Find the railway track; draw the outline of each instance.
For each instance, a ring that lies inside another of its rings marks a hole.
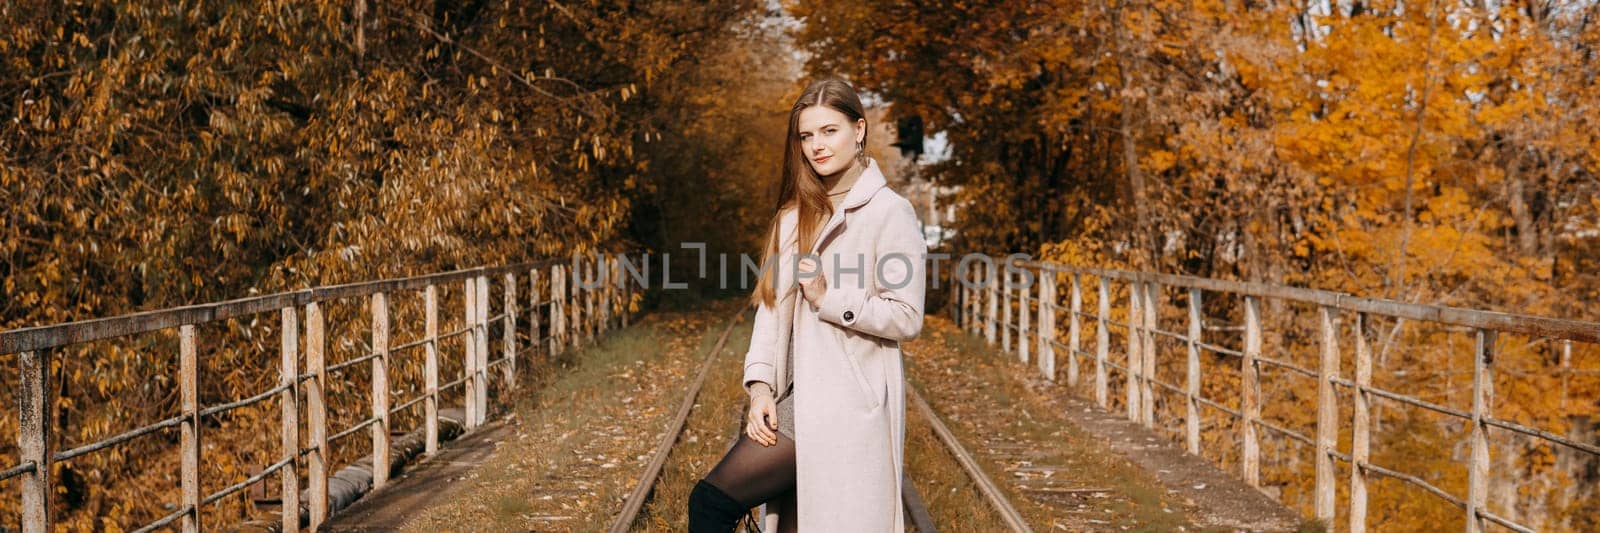
[[[611,533],[623,533],[630,531],[653,491],[669,456],[682,435],[695,405],[718,356],[723,350],[732,331],[746,311],[729,320],[715,343],[700,363],[694,379],[684,396],[667,432],[660,438],[636,485],[624,501],[621,509],[607,530]],[[967,475],[980,489],[986,500],[1003,518],[1011,531],[1028,532],[1032,531],[1020,514],[962,445],[928,405],[917,390],[908,383],[908,393],[916,407],[917,413],[929,423],[949,451],[960,463]],[[920,533],[931,533],[937,530],[928,507],[909,478],[903,480],[902,504],[909,528]]]
[[[607,531],[613,533],[621,533],[629,531],[652,490],[669,455],[673,446],[681,435],[694,405],[717,356],[725,345],[729,335],[739,321],[738,315],[730,319],[714,345],[705,356],[668,430],[660,440],[636,486],[625,501],[622,510]]]
[[[955,458],[972,482],[976,484],[987,501],[1001,517],[1005,526],[1014,532],[1031,533],[1032,529],[995,483],[983,470],[975,458],[959,441],[932,409],[923,398],[917,388],[908,381],[906,389],[919,414],[924,418],[947,449]]]

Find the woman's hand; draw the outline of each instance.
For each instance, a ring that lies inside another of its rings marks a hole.
[[[814,258],[806,257],[800,260],[798,264],[799,273],[803,275],[816,274],[813,276],[804,278],[800,283],[803,296],[814,308],[819,308],[827,289],[827,282],[818,267],[818,263]]]
[[[777,444],[776,435],[778,424],[774,395],[770,386],[762,382],[756,382],[750,386],[750,405],[745,426],[745,430],[748,436],[757,442],[766,446],[772,446]]]

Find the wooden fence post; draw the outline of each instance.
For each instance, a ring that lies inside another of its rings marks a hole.
[[[957,284],[962,295],[960,317],[959,323],[962,329],[969,334],[976,334],[975,322],[974,319],[976,306],[974,302],[974,291],[966,281],[968,279],[957,276]]]
[[[1071,286],[1069,316],[1069,337],[1067,359],[1067,373],[1069,386],[1075,389],[1079,384],[1080,373],[1078,360],[1078,356],[1081,352],[1081,325],[1080,316],[1082,305],[1081,283],[1079,274],[1074,272],[1070,274]],[[1055,289],[1052,285],[1052,294]]]
[[[572,332],[573,330],[574,316],[572,277],[576,275],[576,271],[563,266],[561,272],[562,279],[559,297],[561,312],[561,329],[559,333],[564,352],[568,347],[574,344]]]
[[[581,345],[582,338],[581,331],[581,314],[582,310],[581,289],[583,269],[581,263],[575,260],[567,272],[566,289],[564,296],[567,300],[566,311],[566,330],[564,334],[569,348],[576,348]],[[574,258],[578,257],[574,253]]]
[[[505,316],[504,323],[504,358],[503,377],[506,390],[514,390],[516,383],[517,319],[518,311],[516,299],[516,291],[517,281],[514,273],[508,272],[504,274],[503,288],[504,297],[503,304]]]
[[[619,258],[614,255],[608,261],[609,298],[607,306],[610,316],[608,323],[607,332],[620,327],[620,317],[624,312],[620,307],[624,286],[625,279],[620,275],[621,271]]]
[[[564,352],[563,339],[563,332],[565,327],[564,284],[562,265],[556,264],[551,266],[550,286],[551,291],[550,330],[550,355],[559,355]]]
[[[1144,314],[1141,339],[1143,344],[1141,351],[1142,358],[1141,385],[1141,421],[1146,428],[1154,428],[1154,412],[1156,400],[1155,389],[1155,382],[1157,378],[1157,346],[1155,330],[1159,329],[1159,308],[1160,288],[1158,284],[1151,282],[1144,285],[1142,289],[1142,310]]]
[[[1319,313],[1321,336],[1320,350],[1321,362],[1318,383],[1318,407],[1315,473],[1315,516],[1330,528],[1335,520],[1336,490],[1334,455],[1338,435],[1337,398],[1333,381],[1339,377],[1339,354],[1337,330],[1337,310],[1327,306],[1319,306]]]
[[[985,301],[988,287],[986,282],[987,278],[987,273],[982,263],[974,263],[975,280],[980,283],[969,289],[971,296],[971,315],[972,323],[970,329],[975,336],[981,336],[985,334],[984,314],[986,307]]]
[[[573,260],[568,274],[566,295],[568,301],[567,310],[566,337],[569,347],[574,348],[581,346],[583,338],[582,333],[582,285],[584,269],[578,255],[573,253]]]
[[[613,293],[612,301],[613,311],[613,319],[616,323],[616,327],[623,327],[622,320],[626,315],[625,301],[627,292],[627,279],[622,269],[620,257],[613,257],[611,263],[611,270]]]
[[[599,304],[600,331],[602,336],[611,329],[611,320],[614,303],[614,288],[613,283],[615,270],[612,266],[613,257],[607,257],[602,254],[597,264],[600,270],[601,290],[602,297]]]
[[[1045,268],[1040,268],[1039,300],[1039,320],[1037,350],[1040,371],[1043,376],[1050,381],[1054,381],[1056,376],[1055,367],[1056,366],[1054,345],[1056,334],[1056,320],[1055,311],[1056,307],[1055,286],[1056,272]]]
[[[1013,314],[1012,306],[1013,300],[1012,272],[1006,268],[1002,268],[1001,278],[1002,284],[1000,289],[1002,296],[1000,316],[1001,316],[1000,329],[1002,353],[1013,352],[1012,342]]]
[[[582,278],[583,270],[581,262],[576,259],[580,256],[574,255],[574,260],[568,275],[566,297],[568,301],[567,309],[568,311],[565,335],[569,347],[575,348],[581,345],[582,337],[581,327],[582,323]]]
[[[1186,450],[1191,454],[1200,456],[1200,425],[1199,402],[1201,374],[1199,347],[1202,331],[1202,291],[1197,288],[1190,288],[1188,292],[1188,314],[1186,379],[1185,383],[1186,399]]]
[[[50,501],[52,492],[50,469],[52,454],[50,437],[52,402],[49,387],[50,349],[20,352],[19,357],[20,383],[18,391],[20,420],[18,433],[20,461],[33,464],[32,472],[21,478],[22,492],[22,532],[27,533],[45,533],[53,530]]]
[[[1468,474],[1468,495],[1466,499],[1466,530],[1470,533],[1477,533],[1487,530],[1488,521],[1480,514],[1486,510],[1490,461],[1486,419],[1492,417],[1493,387],[1493,363],[1497,332],[1485,329],[1477,329],[1473,372],[1472,423],[1470,438],[1470,452],[1471,456]]]
[[[595,325],[596,309],[595,302],[596,294],[594,264],[592,258],[585,257],[583,261],[583,272],[580,285],[582,299],[581,304],[582,311],[580,324],[585,346],[591,345],[594,340],[593,330]]]
[[[473,377],[477,384],[477,416],[476,425],[481,426],[486,419],[489,410],[487,373],[489,360],[488,327],[489,308],[491,299],[487,275],[480,275],[476,277],[477,294],[476,303],[477,303],[475,324],[477,333],[476,337],[478,344],[476,352],[477,360]]]
[[[328,463],[329,459],[327,425],[327,412],[325,400],[325,355],[326,343],[324,330],[325,320],[319,303],[311,302],[306,305],[306,366],[311,378],[306,389],[306,398],[308,418],[309,445],[316,449],[308,457],[310,522],[309,527],[313,532],[328,519]]]
[[[198,369],[195,325],[185,324],[180,327],[180,386],[183,420],[180,426],[180,461],[181,475],[180,480],[183,504],[187,509],[181,520],[181,529],[187,533],[194,533],[200,531],[200,493],[199,464],[200,444],[198,406]]]
[[[962,307],[960,324],[965,331],[975,335],[977,331],[975,318],[976,316],[975,290],[966,283],[967,279],[960,279],[958,282],[963,295],[962,300],[963,307]]]
[[[1020,278],[1017,289],[1018,299],[1019,326],[1016,345],[1020,361],[1025,364],[1030,361],[1030,346],[1034,340],[1030,336],[1032,316],[1034,312],[1031,306],[1032,297],[1030,292],[1025,284],[1021,283]]]
[[[963,331],[973,335],[976,331],[973,321],[974,315],[973,291],[961,276],[955,276],[957,285],[962,294],[960,317],[959,324]],[[969,275],[972,270],[968,270]]]
[[[1102,276],[1099,280],[1099,285],[1097,307],[1096,357],[1095,396],[1097,404],[1102,408],[1108,408],[1108,386],[1107,363],[1109,348],[1109,341],[1108,318],[1110,311],[1110,299],[1109,280]]]
[[[532,268],[529,273],[529,291],[530,297],[529,308],[530,334],[530,358],[535,357],[545,349],[541,326],[541,294],[539,288],[539,281],[540,271]]]
[[[966,327],[963,316],[965,308],[964,290],[960,283],[959,277],[953,270],[950,276],[951,283],[950,290],[951,297],[950,304],[950,318],[953,324],[957,327],[959,331],[965,331]]]
[[[1129,421],[1140,422],[1142,417],[1141,396],[1141,384],[1143,364],[1142,349],[1143,345],[1141,323],[1144,315],[1142,309],[1143,299],[1141,295],[1142,283],[1130,280],[1127,284],[1129,305],[1126,320],[1126,367],[1125,377],[1126,415]]]
[[[1367,471],[1371,428],[1370,417],[1371,394],[1368,389],[1371,383],[1372,355],[1367,339],[1368,315],[1363,312],[1357,314],[1353,330],[1356,342],[1355,357],[1355,376],[1356,390],[1352,393],[1354,406],[1352,436],[1350,506],[1350,518],[1349,529],[1351,533],[1364,533],[1366,529],[1367,501]]]
[[[620,307],[621,323],[622,328],[630,327],[632,311],[631,309],[634,292],[637,290],[631,277],[627,273],[623,271],[620,258],[618,264],[618,270],[617,274],[622,288],[622,295]]]
[[[375,356],[372,360],[371,371],[371,406],[375,422],[371,428],[372,435],[373,457],[372,469],[374,490],[381,489],[387,485],[390,470],[389,437],[390,424],[388,391],[389,341],[390,328],[387,301],[385,293],[376,291],[370,298],[372,324],[371,329],[371,346]]]
[[[964,326],[961,315],[962,290],[957,277],[952,273],[951,277],[952,283],[950,290],[950,318],[952,323],[960,327]]]
[[[425,347],[425,393],[428,399],[424,400],[425,418],[425,454],[432,457],[438,452],[439,438],[438,413],[439,405],[439,360],[438,341],[439,311],[437,286],[430,282],[425,289],[425,333],[427,341]]]
[[[984,265],[985,277],[988,283],[986,289],[987,294],[986,301],[987,313],[985,314],[984,331],[985,337],[988,344],[993,345],[997,342],[996,331],[999,308],[999,277],[995,271],[996,266],[992,262]]]
[[[621,327],[622,315],[627,315],[627,308],[622,306],[622,296],[627,295],[627,277],[622,276],[622,259],[615,256],[611,259],[611,320],[616,320],[616,327]]]
[[[1259,364],[1257,359],[1260,355],[1262,342],[1259,312],[1259,300],[1254,296],[1245,296],[1245,347],[1241,365],[1241,443],[1242,457],[1241,462],[1242,476],[1245,482],[1252,487],[1260,487],[1259,455],[1259,443],[1256,426],[1260,416],[1260,402]]]
[[[597,311],[597,301],[599,297],[599,289],[597,272],[598,268],[598,260],[589,257],[585,265],[584,298],[584,333],[586,345],[592,345],[596,339],[596,332],[599,323]]]
[[[298,376],[299,318],[295,308],[291,306],[281,310],[280,352],[281,360],[279,386],[287,388],[278,394],[281,413],[280,424],[282,457],[287,463],[280,472],[280,492],[282,531],[295,531],[299,529],[299,484],[297,464],[300,446],[299,427]]]
[[[469,431],[477,427],[477,413],[480,408],[477,401],[478,396],[477,392],[478,384],[475,378],[476,374],[477,330],[475,322],[477,313],[477,286],[475,277],[466,277],[463,282],[463,312],[464,326],[467,331],[463,341],[464,412],[463,428]]]

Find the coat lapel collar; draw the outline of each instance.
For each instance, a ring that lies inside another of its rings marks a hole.
[[[886,180],[881,172],[875,159],[869,157],[867,166],[857,180],[823,228],[812,247],[811,254],[816,254],[820,251],[822,243],[826,241],[833,231],[843,223],[846,217],[846,213],[865,204],[875,195],[879,188],[886,186]]]

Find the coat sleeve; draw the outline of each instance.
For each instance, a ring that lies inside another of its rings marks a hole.
[[[745,358],[743,384],[747,389],[754,380],[764,382],[775,389],[775,371],[779,353],[777,343],[778,324],[775,311],[772,306],[762,302],[757,308],[752,328],[751,339]]]
[[[925,269],[927,247],[913,206],[902,197],[890,211],[875,242],[877,262],[866,275],[876,275],[877,286],[875,290],[852,287],[827,287],[817,312],[820,319],[871,335],[901,341],[913,339],[919,334],[923,321],[926,278]]]

